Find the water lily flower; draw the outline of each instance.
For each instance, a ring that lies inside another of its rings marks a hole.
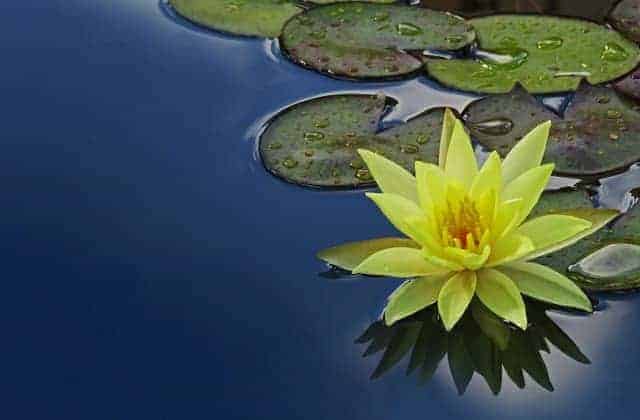
[[[539,125],[523,138],[503,160],[496,152],[490,154],[481,168],[478,167],[471,141],[462,124],[450,111],[446,111],[442,132],[438,165],[421,162],[415,164],[415,177],[399,165],[369,150],[358,150],[382,193],[366,193],[388,219],[406,238],[385,238],[347,244],[325,250],[318,254],[319,258],[357,274],[361,274],[409,279],[391,294],[384,311],[385,322],[389,325],[437,302],[438,311],[446,329],[451,330],[460,319],[475,296],[495,314],[523,329],[527,327],[526,310],[522,295],[554,304],[592,312],[590,300],[575,283],[560,273],[532,261],[537,258],[568,246],[603,227],[619,213],[613,210],[585,209],[527,219],[538,201],[553,172],[553,164],[541,164],[549,135],[550,121]]]

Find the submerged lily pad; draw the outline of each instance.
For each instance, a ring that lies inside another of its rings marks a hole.
[[[275,175],[295,184],[319,187],[353,187],[373,185],[373,181],[364,163],[357,153],[358,148],[369,149],[387,157],[411,171],[416,160],[437,162],[443,111],[439,109],[428,111],[404,124],[379,132],[378,127],[381,118],[391,101],[382,95],[337,95],[318,98],[292,106],[274,119],[260,139],[260,152],[266,168]]]
[[[592,85],[615,79],[631,71],[640,61],[640,51],[636,45],[611,29],[588,21],[548,16],[518,15],[500,15],[473,19],[469,21],[476,30],[481,50],[474,59],[458,59],[452,60],[428,59],[427,69],[429,74],[441,83],[461,90],[485,93],[507,93],[518,83],[531,93],[545,93],[571,91],[577,89],[581,80],[585,79]]]
[[[611,24],[618,30],[633,40],[640,42],[640,0],[622,0],[612,11],[609,17]]]
[[[329,74],[359,78],[379,78],[394,77],[414,72],[422,67],[423,61],[407,52],[415,51],[418,57],[423,50],[457,50],[473,42],[475,35],[474,31],[463,19],[446,13],[406,6],[348,2],[316,7],[292,19],[285,25],[281,39],[281,45],[291,59],[298,63]]]
[[[610,88],[590,86],[584,83],[568,105],[562,118],[553,113],[534,98],[521,89],[517,89],[507,94],[492,96],[474,103],[465,111],[464,119],[473,136],[483,145],[504,155],[531,129],[545,120],[552,120],[552,128],[544,160],[555,163],[556,173],[573,176],[590,176],[599,175],[625,168],[640,159],[640,113],[633,104]]]
[[[268,37],[276,37],[280,35],[283,26],[291,17],[301,12],[302,8],[293,0],[168,0],[172,7],[181,15],[191,21],[211,29],[242,35]]]

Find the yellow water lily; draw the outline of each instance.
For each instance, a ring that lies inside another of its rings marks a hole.
[[[475,296],[495,314],[523,329],[527,327],[526,310],[522,295],[555,304],[592,312],[590,300],[569,278],[547,267],[530,261],[572,244],[604,226],[619,213],[611,210],[576,211],[572,214],[549,214],[528,220],[553,172],[553,164],[541,164],[549,135],[550,121],[539,125],[521,140],[503,160],[496,152],[490,154],[479,169],[470,139],[462,124],[451,112],[447,110],[443,125],[438,165],[421,162],[415,164],[415,177],[399,165],[371,151],[358,150],[382,193],[367,193],[393,225],[408,238],[385,238],[347,244],[325,250],[318,254],[321,259],[357,274],[409,278],[389,297],[384,313],[385,322],[389,325],[437,302],[439,314],[447,330],[451,330],[462,316]]]

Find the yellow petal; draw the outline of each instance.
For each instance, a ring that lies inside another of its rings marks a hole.
[[[584,208],[585,209],[573,209],[562,213],[567,215],[579,218],[583,220],[587,220],[592,224],[589,228],[580,232],[573,236],[559,242],[554,243],[544,247],[537,247],[534,252],[524,257],[524,260],[532,260],[551,253],[574,244],[578,241],[594,233],[605,226],[620,214],[617,210]]]
[[[513,263],[497,268],[502,272],[511,278],[523,294],[545,302],[579,309],[590,312],[592,311],[592,306],[590,300],[575,283],[563,275],[545,266],[534,263],[520,263]]]
[[[423,257],[430,263],[436,266],[439,266],[446,270],[454,272],[463,271],[464,267],[452,259],[447,258],[446,255],[441,256],[431,253],[427,250],[423,248]]]
[[[376,203],[382,212],[393,225],[398,230],[408,236],[417,241],[417,239],[412,237],[406,223],[406,219],[424,217],[424,214],[418,205],[412,201],[401,196],[393,194],[377,193],[366,193],[366,196]]]
[[[408,280],[392,293],[384,310],[384,319],[387,326],[389,326],[400,320],[413,314],[436,302],[440,291],[448,278],[447,276],[433,276],[431,277],[420,277],[412,280]]]
[[[447,108],[444,114],[443,124],[441,134],[441,138],[439,148],[439,164],[440,168],[444,170],[449,146],[450,143],[454,125],[457,120],[454,114],[451,109]]]
[[[412,201],[418,203],[416,178],[401,166],[390,160],[376,153],[363,149],[359,149],[358,152],[366,164],[372,176],[383,193],[387,193],[399,195]]]
[[[451,247],[446,247],[444,250],[445,255],[450,259],[455,261],[467,269],[472,270],[476,270],[483,266],[483,265],[488,259],[490,255],[491,249],[489,246],[485,246],[482,253],[479,254],[463,249]]]
[[[403,227],[406,229],[408,236],[415,239],[419,244],[427,248],[432,253],[436,255],[441,255],[443,250],[442,246],[437,238],[437,234],[435,230],[435,224],[424,216],[419,218],[411,217],[412,218],[407,218]]]
[[[530,238],[533,242],[536,249],[541,249],[566,240],[590,228],[592,224],[590,221],[571,216],[555,214],[543,216],[527,221],[517,229],[517,232]]]
[[[423,209],[429,213],[433,211],[434,206],[439,206],[446,202],[446,197],[445,192],[446,181],[444,173],[438,166],[431,164],[418,161],[415,164],[417,184],[417,193],[420,205]]]
[[[479,172],[473,181],[470,191],[470,195],[473,199],[477,199],[488,190],[492,189],[498,192],[501,190],[502,184],[502,178],[501,171],[502,171],[500,158],[497,152],[492,152],[487,159]]]
[[[521,139],[512,149],[506,157],[502,165],[502,171],[503,181],[505,185],[509,183],[527,171],[540,165],[543,158],[551,125],[551,121],[547,121],[540,124]]]
[[[421,249],[421,246],[412,240],[405,238],[397,238],[387,237],[347,243],[322,250],[317,255],[318,258],[332,265],[347,270],[352,270],[368,257],[373,254],[384,249],[396,247],[408,247]]]
[[[513,281],[506,275],[498,270],[490,269],[484,269],[477,272],[477,278],[476,293],[481,302],[494,313],[502,318],[512,322],[523,330],[527,328],[527,324],[526,308],[519,289]]]
[[[548,164],[531,169],[509,183],[505,188],[501,199],[506,200],[521,198],[523,202],[519,213],[517,226],[526,219],[530,212],[538,201],[549,180],[554,168],[554,164]]]
[[[474,295],[476,287],[476,274],[472,271],[465,271],[456,274],[449,279],[442,288],[438,297],[438,310],[447,331],[452,330],[455,325],[460,319],[466,310]]]
[[[485,266],[488,268],[500,265],[520,259],[524,256],[534,251],[535,249],[533,242],[526,236],[515,233],[513,233],[495,242],[490,256]]]
[[[353,270],[353,274],[363,274],[394,277],[404,278],[411,277],[446,274],[448,270],[443,269],[442,267],[431,264],[423,257],[422,251],[414,248],[391,248],[380,251],[370,256],[366,259]]]
[[[472,145],[469,137],[464,127],[460,121],[456,120],[454,124],[451,140],[449,145],[445,167],[445,173],[447,177],[455,180],[463,186],[466,192],[468,191],[478,171],[477,163]]]
[[[505,201],[498,206],[496,217],[492,229],[493,240],[496,241],[512,232],[517,226],[520,210],[522,206],[522,199],[513,199]]]

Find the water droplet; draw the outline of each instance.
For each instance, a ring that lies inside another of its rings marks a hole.
[[[275,142],[271,143],[266,147],[270,150],[277,150],[282,148],[282,144],[278,142]]]
[[[349,164],[349,165],[352,169],[356,169],[356,170],[364,168],[364,163],[362,160],[358,159],[359,160],[352,160]]]
[[[396,29],[399,34],[403,36],[416,36],[422,34],[422,29],[415,25],[408,23],[401,23],[397,24]]]
[[[537,48],[541,50],[553,50],[558,48],[562,46],[563,42],[563,39],[558,37],[551,37],[538,41],[537,44]]]
[[[429,140],[429,136],[426,134],[419,134],[416,138],[416,143],[420,144],[421,145],[426,144]]]
[[[512,70],[517,68],[526,63],[529,55],[526,50],[516,48],[511,49],[511,48],[494,52],[480,51],[475,54],[483,61],[483,68],[486,70],[490,70],[494,71],[498,69],[503,70]]]
[[[356,178],[362,181],[368,181],[372,179],[372,177],[368,169],[367,169],[361,168],[363,169],[358,169],[355,174]]]
[[[282,165],[286,168],[290,169],[294,168],[298,165],[298,161],[290,157],[288,157],[283,160]]]
[[[622,115],[620,111],[615,109],[610,109],[608,110],[606,115],[608,119],[617,119],[621,117],[621,115]]]
[[[381,13],[376,13],[372,18],[373,21],[376,22],[382,22],[388,20],[389,16],[390,16],[388,12],[379,12]]]
[[[310,157],[312,157],[314,155],[314,151],[312,150],[307,150],[304,152],[305,156]]]
[[[330,122],[328,118],[324,118],[316,120],[314,123],[313,123],[316,128],[325,128],[329,126],[330,124]]]
[[[610,98],[607,96],[597,97],[596,101],[601,104],[606,104],[610,102]]]
[[[307,132],[305,133],[304,134],[304,140],[309,141],[316,141],[321,140],[325,137],[323,133],[319,132]]]
[[[604,45],[601,55],[601,58],[606,61],[623,61],[627,59],[629,55],[628,53],[624,48],[617,44],[612,42],[609,42]]]
[[[609,139],[612,141],[617,141],[619,139],[619,135],[616,133],[610,133],[609,135]]]
[[[406,144],[408,145],[404,145],[400,146],[400,150],[404,153],[409,154],[414,154],[418,152],[419,151],[419,147],[415,145],[411,144]]]
[[[506,118],[498,118],[474,123],[470,122],[469,125],[471,128],[482,133],[482,134],[494,136],[501,136],[510,133],[513,128],[514,124],[512,121]]]
[[[445,37],[446,42],[453,44],[459,43],[464,41],[465,40],[465,36],[463,35],[449,35]]]

